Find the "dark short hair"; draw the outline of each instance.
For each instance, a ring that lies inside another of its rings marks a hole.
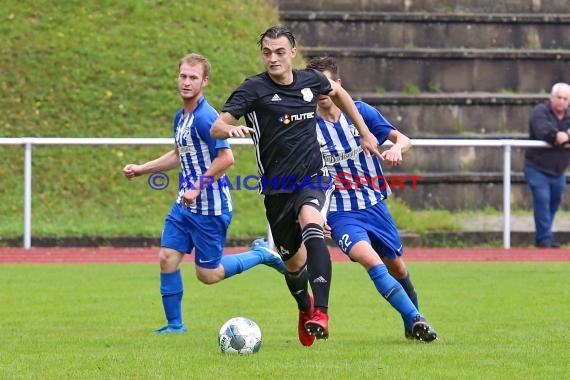
[[[275,39],[284,36],[288,39],[292,47],[296,47],[296,42],[295,37],[292,32],[289,28],[283,25],[276,25],[271,27],[261,34],[258,43],[258,44],[261,49],[264,38]]]
[[[333,79],[338,79],[340,75],[340,72],[335,58],[331,57],[315,57],[310,60],[306,67],[306,68],[311,69],[317,70],[321,72],[325,71],[329,71]]]

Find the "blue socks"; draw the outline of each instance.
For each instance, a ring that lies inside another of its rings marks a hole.
[[[182,324],[182,316],[181,305],[183,293],[183,285],[181,272],[179,268],[177,271],[170,273],[160,273],[160,289],[164,311],[169,324]],[[262,263],[264,258],[262,253],[251,250],[243,253],[223,256],[221,262],[225,271],[225,278],[231,277]]]
[[[402,287],[393,277],[389,275],[386,266],[382,264],[380,264],[368,270],[368,273],[378,291],[400,314],[404,320],[407,329],[411,329],[412,318],[420,314]]]
[[[223,256],[221,260],[221,264],[224,268],[225,274],[224,278],[228,278],[247,270],[263,262],[263,258],[262,254],[253,250],[241,253]]]
[[[163,306],[168,324],[182,324],[182,317],[181,304],[183,292],[183,287],[182,278],[180,270],[170,273],[160,273],[160,290],[162,297]]]

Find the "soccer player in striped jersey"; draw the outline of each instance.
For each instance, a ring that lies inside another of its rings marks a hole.
[[[434,341],[438,336],[418,310],[417,295],[402,257],[403,247],[395,224],[384,201],[390,195],[390,189],[381,169],[381,160],[390,165],[399,165],[402,161],[402,154],[411,148],[410,139],[395,129],[375,108],[361,101],[355,102],[361,116],[381,144],[388,139],[394,143],[391,148],[383,152],[380,158],[366,155],[360,146],[360,137],[351,120],[326,96],[321,96],[318,101],[317,112],[317,132],[322,152],[330,174],[334,178],[335,188],[327,217],[327,222],[331,229],[331,237],[342,250],[354,261],[358,262],[365,268],[378,291],[401,315],[404,321],[404,329],[406,338],[428,341]],[[311,59],[307,67],[323,72],[328,78],[340,84],[339,69],[333,57],[320,57]]]
[[[251,250],[243,253],[223,256],[227,230],[232,219],[233,205],[224,172],[234,164],[234,157],[227,141],[215,140],[210,135],[210,127],[219,115],[203,96],[203,89],[208,83],[211,67],[207,59],[199,54],[192,53],[183,57],[179,64],[178,87],[184,105],[176,114],[174,120],[174,149],[156,159],[140,165],[128,164],[123,169],[123,174],[129,179],[145,174],[181,168],[183,179],[178,196],[165,220],[159,253],[160,271],[160,288],[167,324],[154,332],[158,334],[184,333],[186,329],[182,317],[183,282],[180,266],[185,256],[195,250],[195,267],[197,278],[205,284],[213,284],[261,264],[265,264],[283,273],[284,265],[279,255],[268,248],[268,244],[262,239],[255,240]]]
[[[271,27],[261,34],[259,44],[266,71],[248,78],[231,94],[211,132],[215,138],[245,137],[249,132],[255,144],[259,172],[262,178],[261,185],[267,217],[275,243],[286,265],[285,279],[291,294],[296,301],[299,311],[298,334],[301,344],[311,346],[315,339],[327,339],[329,335],[328,320],[328,304],[332,270],[330,257],[324,238],[324,215],[328,206],[327,187],[330,191],[327,174],[318,143],[314,123],[317,99],[320,94],[328,94],[339,107],[352,116],[361,136],[361,146],[369,153],[378,154],[377,142],[360,116],[350,96],[343,88],[315,70],[293,70],[292,63],[296,55],[295,37],[287,27],[279,25]],[[245,119],[246,126],[236,124],[243,115]],[[308,282],[313,294],[308,292]]]

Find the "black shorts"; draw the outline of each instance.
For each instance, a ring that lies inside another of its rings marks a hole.
[[[297,219],[301,207],[306,204],[313,206],[322,213],[325,220],[328,209],[331,196],[333,189],[325,190],[315,187],[304,187],[291,193],[282,193],[270,195],[265,195],[264,201],[266,212],[266,216],[270,226],[275,245],[284,261],[286,261],[296,253],[302,244],[301,229]]]

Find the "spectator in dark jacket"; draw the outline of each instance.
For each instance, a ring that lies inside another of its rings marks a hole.
[[[534,107],[530,114],[529,127],[529,138],[535,140],[542,140],[552,145],[552,147],[542,148],[528,148],[525,155],[524,173],[526,180],[532,192],[535,227],[536,232],[534,244],[538,247],[545,247],[558,248],[559,244],[554,241],[552,230],[553,221],[562,199],[566,183],[565,172],[570,163],[570,86],[566,83],[557,83],[552,88],[550,99]]]

